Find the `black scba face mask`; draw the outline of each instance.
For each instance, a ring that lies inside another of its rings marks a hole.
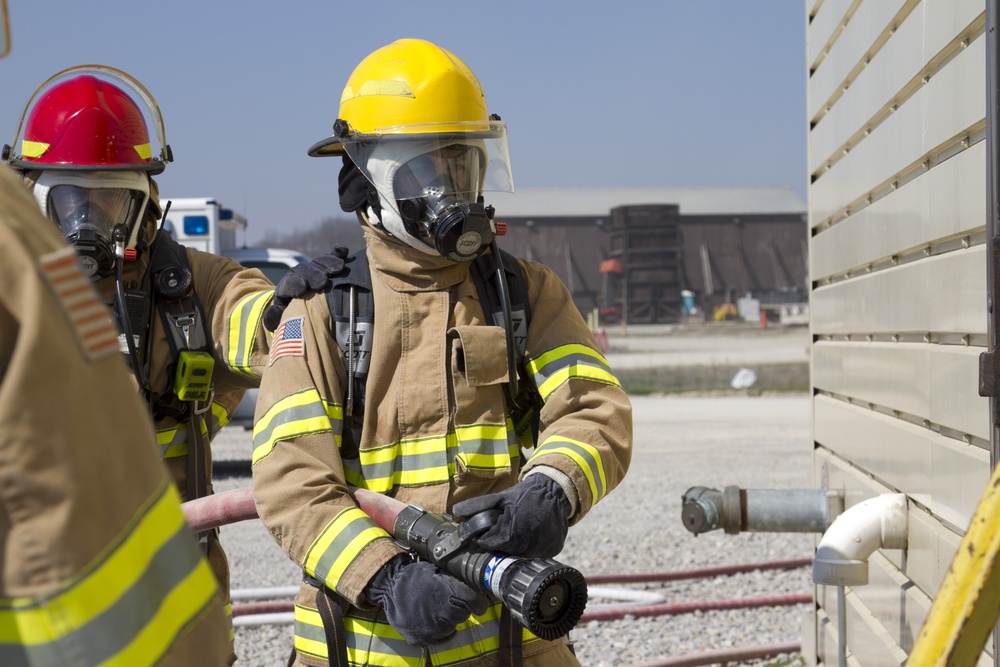
[[[68,185],[56,185],[49,192],[49,215],[59,226],[68,242],[75,247],[82,268],[92,278],[100,278],[112,274],[115,266],[115,241],[126,242],[138,218],[145,195],[139,191],[122,188],[99,188],[91,189]]]
[[[481,196],[476,203],[448,194],[449,188],[435,188],[422,198],[401,200],[397,202],[402,219],[407,232],[431,245],[443,256],[458,262],[471,261],[484,252],[494,238],[492,218],[493,208],[484,206]]]
[[[68,242],[75,247],[81,267],[92,279],[111,275],[114,269],[115,250],[113,236],[114,224],[101,208],[91,203],[85,203],[60,221],[60,225]]]

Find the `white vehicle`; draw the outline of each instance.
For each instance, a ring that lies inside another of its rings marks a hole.
[[[161,198],[161,204],[165,207],[170,203],[163,229],[169,233],[181,244],[198,250],[220,255],[227,255],[240,247],[237,241],[237,231],[245,231],[247,226],[246,218],[225,207],[214,198]]]
[[[272,283],[277,284],[290,268],[302,262],[306,262],[310,259],[298,251],[280,248],[239,248],[223,253],[228,257],[233,259],[244,267],[260,269]]]

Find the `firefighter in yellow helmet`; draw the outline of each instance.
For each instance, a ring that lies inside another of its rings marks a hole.
[[[523,664],[537,666],[578,664],[566,637],[542,640],[516,624],[504,606],[426,562],[413,560],[351,500],[351,486],[383,493],[431,511],[466,518],[496,509],[500,518],[477,540],[483,548],[522,557],[555,557],[569,529],[622,480],[631,459],[631,406],[562,282],[549,268],[502,253],[493,239],[498,230],[484,192],[513,190],[504,122],[489,114],[479,80],[457,56],[427,41],[404,38],[374,52],[357,66],[344,89],[333,135],[308,150],[314,156],[341,155],[340,202],[345,211],[356,211],[367,237],[364,254],[339,253],[340,271],[322,292],[273,306],[268,319],[278,326],[261,386],[254,429],[253,477],[256,505],[269,531],[305,573],[295,608],[295,665],[349,664],[390,666]]]
[[[160,111],[148,90],[125,72],[105,66],[81,66],[62,71],[44,83],[28,103],[13,145],[5,148],[4,159],[21,172],[39,207],[76,250],[79,263],[94,284],[102,301],[112,307],[119,332],[115,342],[131,369],[143,401],[155,424],[157,446],[184,501],[212,494],[210,442],[239,403],[246,388],[256,386],[267,355],[269,334],[261,326],[261,314],[273,296],[273,285],[256,269],[245,269],[231,259],[182,247],[158,226],[162,213],[154,178],[173,157],[165,139]],[[215,530],[198,536],[222,590],[229,596],[229,567]],[[97,453],[106,443],[81,427],[78,435]],[[147,126],[154,124],[160,151],[155,152]],[[109,474],[104,481],[111,486],[120,483],[119,477]]]

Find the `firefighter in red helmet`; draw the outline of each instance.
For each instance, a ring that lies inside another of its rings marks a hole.
[[[28,103],[13,145],[4,147],[3,158],[20,172],[40,208],[76,250],[79,263],[112,311],[118,328],[118,347],[127,360],[142,398],[153,417],[160,452],[184,501],[212,493],[210,441],[228,421],[246,389],[257,385],[268,351],[268,335],[261,325],[261,313],[273,297],[273,286],[257,269],[245,269],[232,260],[180,246],[169,234],[160,232],[158,223],[163,216],[153,175],[161,173],[172,158],[158,106],[146,87],[123,71],[103,66],[84,66],[62,71],[45,82]],[[199,535],[201,545],[228,600],[229,570],[215,530]],[[235,661],[230,630],[230,664]],[[148,126],[155,126],[155,148]]]

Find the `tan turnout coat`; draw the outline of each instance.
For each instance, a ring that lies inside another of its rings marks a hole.
[[[529,372],[543,400],[537,447],[520,447],[507,419],[503,387],[508,375],[503,328],[486,325],[469,266],[426,255],[371,230],[367,238],[374,293],[376,331],[367,388],[363,435],[358,453],[341,452],[346,371],[342,354],[331,334],[331,316],[324,293],[290,304],[282,320],[291,335],[275,335],[269,368],[262,379],[254,432],[253,474],[256,503],[264,523],[289,556],[311,576],[339,595],[351,617],[379,619],[362,592],[368,581],[400,548],[356,507],[347,493],[348,484],[371,489],[437,512],[447,512],[460,500],[506,489],[539,465],[563,473],[571,483],[575,504],[574,524],[623,479],[631,458],[631,408],[564,285],[550,269],[522,260],[532,313],[526,351]],[[449,645],[429,647],[396,663],[392,654],[412,652],[383,620],[367,630],[347,630],[351,664],[441,664],[451,660],[471,665],[496,665],[496,607],[484,617],[470,620]],[[296,602],[296,644],[299,664],[327,664],[315,602],[316,589],[305,583]],[[526,664],[574,664],[563,639],[549,643],[525,633]],[[379,647],[364,651],[374,637]]]
[[[0,368],[0,665],[167,665],[224,664],[229,652],[222,598],[206,561],[200,556],[155,445],[151,423],[118,352],[114,326],[57,228],[39,214],[36,204],[8,167],[0,167]]]

